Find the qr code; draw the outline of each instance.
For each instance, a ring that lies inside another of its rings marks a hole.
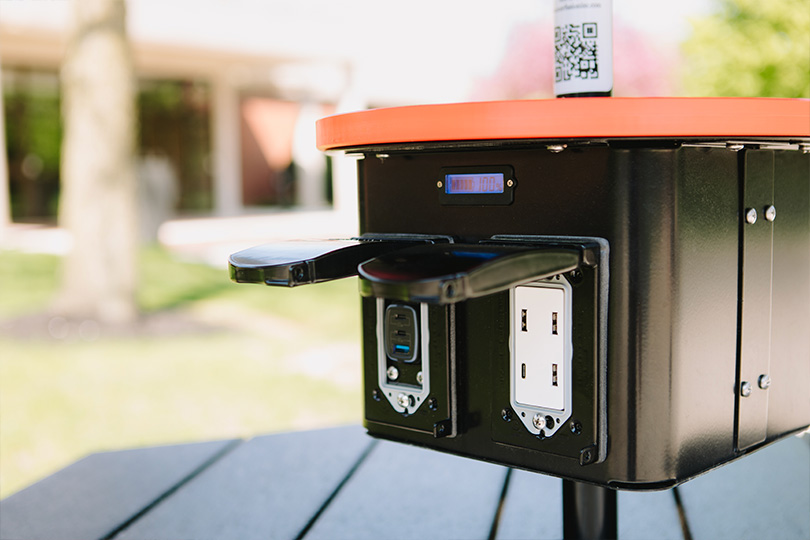
[[[598,32],[597,23],[584,23],[580,25],[571,24],[555,27],[555,76],[556,82],[568,81],[572,79],[599,79],[599,71],[597,42]]]

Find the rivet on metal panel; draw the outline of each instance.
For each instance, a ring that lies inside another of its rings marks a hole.
[[[547,150],[553,153],[559,153],[563,151],[566,147],[568,145],[560,144],[557,144],[553,145],[549,145],[547,146]]]
[[[507,187],[513,187],[514,183],[515,182],[511,179],[508,179],[506,185],[507,183]]]
[[[751,384],[746,381],[742,381],[740,389],[740,393],[742,397],[748,397],[751,395],[752,389]]]
[[[443,183],[442,181],[438,181],[437,184],[437,188],[441,188],[443,187]]]
[[[772,222],[775,220],[776,214],[776,210],[775,206],[771,205],[770,205],[765,208],[765,217],[767,221]]]
[[[758,384],[759,388],[764,389],[768,389],[771,384],[771,380],[768,374],[761,374],[758,380]]]
[[[445,420],[435,423],[433,429],[433,433],[435,438],[441,438],[449,435],[450,430],[448,425],[450,421]]]
[[[757,220],[757,214],[756,209],[752,208],[748,208],[746,212],[745,219],[746,217],[746,222],[750,224],[754,224]]]
[[[594,461],[598,455],[598,449],[595,444],[584,448],[580,452],[580,465],[586,465]]]

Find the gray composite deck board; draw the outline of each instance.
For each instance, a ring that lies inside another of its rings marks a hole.
[[[737,540],[769,538],[807,540],[810,536],[810,437],[804,436],[779,441],[752,454],[684,484],[679,488],[687,520],[694,540],[711,539],[715,540],[730,539]]]
[[[210,442],[127,450],[93,454],[0,502],[0,539],[5,540],[88,540],[104,538],[201,468],[234,445],[235,441]]]
[[[561,539],[563,530],[562,517],[562,480],[553,477],[514,469],[511,475],[502,508],[496,538],[500,540],[530,540]]]
[[[563,534],[562,505],[562,483],[560,479],[539,474],[516,470],[512,474],[504,502],[496,537],[501,540],[530,540],[561,539]],[[672,490],[658,492],[619,492],[617,503],[619,539],[624,540],[648,540],[652,538],[663,540],[679,540],[684,538],[677,507]]]
[[[623,491],[618,493],[617,503],[618,535],[621,540],[648,540],[653,538],[659,540],[679,540],[684,539],[684,535],[675,498],[672,490],[652,492],[633,492]]]
[[[374,539],[395,538],[399,540],[435,538],[470,539],[485,539],[489,536],[498,507],[507,469],[503,467],[428,450],[384,441],[380,441],[305,536],[306,540]]]
[[[115,538],[125,540],[168,538],[234,540],[269,539],[292,539],[298,535],[346,477],[374,441],[358,426],[264,436],[246,442],[165,500]]]
[[[562,537],[562,491],[560,479],[485,463],[392,442],[371,440],[360,426],[305,432],[262,436],[246,442],[221,441],[94,454],[0,502],[0,540],[58,538],[62,540],[104,538],[117,531],[116,539],[208,539],[297,538],[338,540],[342,538],[423,538],[488,539],[500,507],[496,538],[503,540]],[[694,540],[763,538],[810,539],[810,436],[786,439],[678,487],[687,526]],[[670,491],[618,493],[618,536],[623,540],[684,537],[674,493]]]

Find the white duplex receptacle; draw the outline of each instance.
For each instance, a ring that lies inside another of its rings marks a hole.
[[[539,281],[511,289],[511,344],[510,377],[511,405],[527,429],[534,434],[549,437],[571,416],[572,315],[571,310],[571,288],[565,279]]]

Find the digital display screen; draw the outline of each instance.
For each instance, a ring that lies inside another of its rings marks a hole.
[[[481,173],[479,174],[449,174],[445,175],[445,193],[450,194],[500,194],[504,193],[504,173]]]
[[[448,206],[478,206],[507,205],[512,204],[517,183],[513,167],[509,165],[497,164],[486,165],[452,166],[442,167],[440,177],[433,180],[436,185],[440,204]]]

